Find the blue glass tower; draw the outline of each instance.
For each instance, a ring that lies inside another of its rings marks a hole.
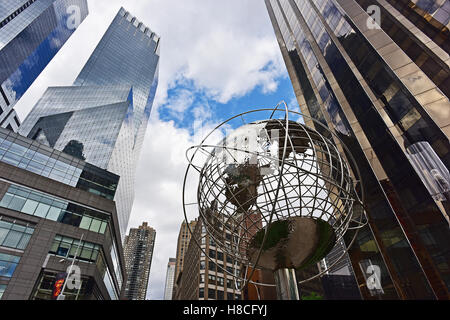
[[[0,6],[0,125],[16,131],[19,124],[18,119],[13,107],[60,49],[88,14],[87,0],[2,0]]]
[[[121,176],[115,197],[121,234],[125,234],[134,198],[134,187],[135,171],[158,83],[159,47],[159,37],[125,10],[121,8],[110,26],[72,86],[68,87],[53,87],[48,89],[29,114],[19,129],[19,133],[49,146],[85,160],[94,165]]]

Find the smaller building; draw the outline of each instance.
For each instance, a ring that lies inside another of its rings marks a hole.
[[[214,241],[208,234],[205,227],[198,220],[193,233],[193,237],[190,242],[187,251],[185,255],[183,271],[176,280],[177,284],[175,299],[180,300],[242,300],[242,293],[239,289],[241,284],[231,274],[239,275],[241,272],[241,266],[216,245]],[[200,244],[201,248],[197,245]]]
[[[166,279],[164,295],[164,300],[172,300],[174,285],[175,272],[176,260],[175,258],[169,258],[169,260],[167,268]]]
[[[143,224],[137,228],[130,229],[129,234],[125,237],[124,246],[124,253],[127,276],[127,280],[124,297],[129,300],[145,300],[146,298],[150,271],[154,247],[156,235],[156,231],[152,227],[148,226],[148,222],[143,222]]]
[[[176,259],[175,271],[174,282],[173,296],[175,296],[177,287],[176,282],[182,271],[184,263],[185,255],[188,249],[189,244],[191,239],[191,234],[194,230],[197,222],[197,218],[187,224],[184,220],[180,227],[177,244]]]

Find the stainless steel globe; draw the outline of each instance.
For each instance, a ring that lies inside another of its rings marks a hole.
[[[354,210],[357,206],[361,207],[364,194],[355,192],[355,186],[361,179],[356,165],[342,141],[322,124],[313,120],[317,130],[288,118],[302,116],[298,112],[289,111],[284,103],[281,120],[274,117],[280,114],[279,105],[274,109],[261,109],[241,114],[224,122],[216,128],[198,145],[190,148],[187,152],[189,163],[184,182],[193,168],[199,173],[196,203],[200,221],[212,242],[237,265],[242,266],[240,274],[223,271],[242,281],[242,286],[246,285],[253,276],[245,270],[266,269],[274,271],[281,269],[303,269],[323,259],[343,237],[349,229],[358,229],[366,224],[365,216],[362,210]],[[218,144],[208,143],[208,138],[235,118],[270,111],[271,115],[268,120],[250,122],[230,132]],[[353,161],[354,178],[351,173],[348,161]],[[187,204],[183,192],[183,205]],[[344,149],[347,160],[342,156]]]

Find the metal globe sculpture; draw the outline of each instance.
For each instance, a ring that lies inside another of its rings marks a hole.
[[[280,113],[279,106],[274,109],[262,109],[242,114],[227,120],[210,133],[201,144],[190,148],[187,153],[189,164],[185,177],[185,182],[192,168],[198,172],[197,202],[199,219],[213,243],[237,264],[253,271],[231,274],[237,279],[242,280],[242,287],[249,283],[254,269],[281,270],[301,270],[323,259],[343,237],[349,229],[359,229],[366,223],[364,214],[354,208],[361,205],[363,194],[358,195],[354,187],[361,177],[352,178],[349,165],[337,148],[336,141],[346,150],[347,158],[351,155],[337,136],[317,121],[316,126],[320,131],[289,119],[302,114],[288,110],[286,104],[280,120],[274,117]],[[230,132],[217,144],[209,144],[208,137],[240,116],[271,111],[270,119],[248,123]],[[182,202],[186,205],[184,192]]]

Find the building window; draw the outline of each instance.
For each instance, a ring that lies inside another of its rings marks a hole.
[[[43,193],[37,192],[25,187],[11,185],[6,193],[0,202],[0,206],[6,208],[27,214],[75,226],[87,230],[99,233],[104,234],[108,224],[106,215],[96,211],[62,200],[47,195]]]
[[[0,285],[0,299],[1,299],[3,294],[6,289],[6,285]]]
[[[208,275],[208,284],[216,285],[216,277],[213,275]]]
[[[199,288],[199,298],[204,298],[204,288]]]
[[[224,266],[222,265],[224,264],[218,263],[216,264],[217,268],[217,272],[219,272],[223,273]]]
[[[0,246],[23,250],[25,249],[34,231],[33,227],[28,226],[25,222],[24,225],[15,222],[11,222],[0,220]]]
[[[209,271],[216,271],[216,264],[214,262],[210,261],[208,263],[208,267]]]
[[[200,270],[204,270],[205,268],[205,261],[200,261]]]
[[[0,277],[2,277],[11,278],[20,260],[19,256],[10,255],[8,254],[0,253]]]
[[[110,254],[111,254],[112,262],[113,262],[114,272],[118,281],[119,287],[121,289],[123,284],[122,269],[120,265],[120,262],[118,258],[119,256],[115,242],[113,240],[113,243]]]
[[[86,163],[80,162],[78,159],[68,160],[66,155],[62,153],[58,155],[55,150],[51,157],[46,154],[47,150],[40,146],[36,151],[36,147],[32,145],[32,141],[24,142],[22,137],[14,133],[6,134],[0,131],[0,160],[9,164],[71,186],[81,189],[108,199],[113,199],[117,188],[119,177],[107,171],[103,171],[98,168]]]
[[[224,292],[219,290],[217,292],[217,300],[224,300]]]
[[[100,246],[92,243],[83,241],[80,244],[80,241],[72,238],[67,237],[63,237],[59,235],[56,235],[51,248],[49,252],[58,256],[67,257],[73,258],[78,250],[77,259],[89,262],[96,262],[100,251]]]
[[[51,300],[53,292],[55,282],[57,274],[56,272],[49,272],[47,271],[42,273],[38,281],[38,285],[34,291],[33,298],[35,300]],[[71,289],[67,286],[64,291],[65,300],[87,300],[92,292],[97,291],[96,286],[92,284],[89,278],[81,277],[81,285],[80,289]],[[97,299],[102,297],[96,297]]]
[[[216,257],[216,251],[211,249],[209,251],[209,257],[215,259]]]
[[[217,252],[217,260],[223,261],[224,257],[223,253],[221,252]]]
[[[216,299],[216,293],[215,295],[216,291],[213,289],[208,289],[208,299]]]
[[[105,270],[107,271],[104,276],[103,280],[112,301],[113,300],[118,300],[119,298],[119,292],[117,291],[108,268]]]

